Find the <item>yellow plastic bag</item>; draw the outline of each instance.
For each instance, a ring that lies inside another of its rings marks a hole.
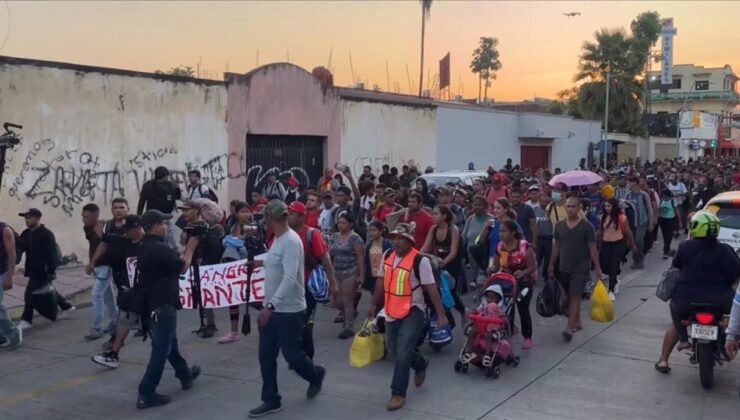
[[[357,367],[363,367],[383,358],[384,351],[384,340],[382,335],[377,332],[374,319],[369,319],[364,322],[363,327],[355,334],[350,351],[350,366]]]
[[[594,288],[591,298],[591,302],[590,315],[591,319],[597,322],[611,322],[614,318],[614,303],[609,299],[608,292],[602,280],[600,278]]]

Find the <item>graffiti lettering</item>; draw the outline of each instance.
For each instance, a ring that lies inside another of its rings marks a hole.
[[[141,151],[137,152],[133,158],[129,160],[130,165],[134,168],[142,168],[150,163],[161,159],[169,155],[173,155],[177,154],[177,150],[173,146],[169,146],[149,151]]]
[[[9,195],[16,198],[19,202],[21,198],[18,193],[20,187],[23,183],[27,174],[31,169],[31,165],[34,159],[42,150],[45,152],[50,152],[56,147],[56,143],[50,139],[44,139],[34,143],[22,162],[22,169],[14,179],[11,186],[9,188]]]
[[[246,175],[247,179],[246,183],[247,187],[247,194],[251,191],[260,189],[266,182],[267,176],[271,174],[276,176],[277,179],[284,181],[288,178],[294,177],[298,180],[299,184],[310,185],[310,179],[306,171],[302,168],[298,167],[294,167],[283,170],[277,167],[270,168],[264,171],[262,165],[256,165],[249,168]]]

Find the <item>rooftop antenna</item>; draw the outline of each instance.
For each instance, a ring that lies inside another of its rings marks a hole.
[[[355,72],[354,70],[351,52],[350,50],[349,55],[349,59],[351,71],[352,80],[352,84],[354,84],[356,83]]]
[[[391,87],[389,71],[389,65],[387,60],[387,58],[385,63],[386,65],[387,87],[387,89],[390,93],[391,90]]]
[[[408,65],[406,65],[406,70],[407,78],[409,86],[409,94],[413,94],[413,90],[412,83],[410,76]]]
[[[332,61],[333,51],[333,47],[331,47],[327,63],[327,70],[328,68],[331,72],[332,70]]]

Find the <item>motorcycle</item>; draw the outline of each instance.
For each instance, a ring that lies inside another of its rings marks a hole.
[[[700,383],[704,389],[711,389],[714,383],[714,364],[721,366],[726,359],[724,355],[725,337],[725,330],[727,326],[727,319],[721,308],[713,304],[690,304],[690,312],[688,320],[684,321],[693,349],[689,359],[691,364],[699,364]]]

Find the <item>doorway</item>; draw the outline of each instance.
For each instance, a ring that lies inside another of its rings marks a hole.
[[[525,169],[529,168],[533,173],[540,169],[549,168],[550,162],[550,146],[526,146],[522,145],[520,151],[521,168]]]
[[[324,146],[326,137],[320,136],[267,135],[247,134],[246,141],[247,146],[246,161],[247,165],[246,196],[250,197],[251,191],[260,189],[264,186],[268,174],[273,174],[286,186],[289,178],[295,177],[301,185],[315,185],[322,175]]]

